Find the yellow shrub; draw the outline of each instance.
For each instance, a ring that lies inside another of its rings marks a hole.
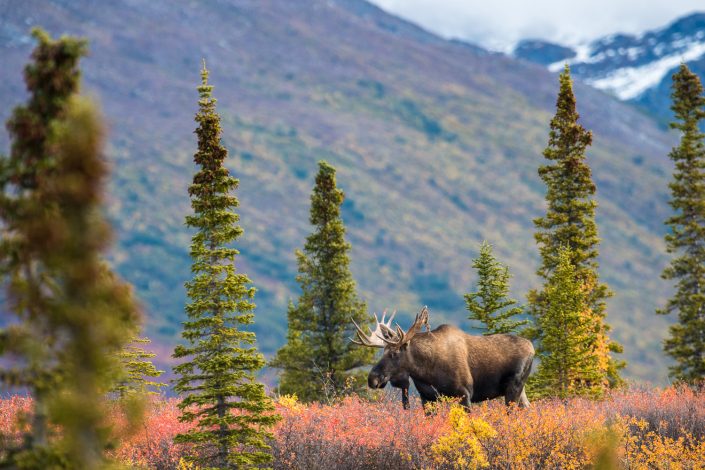
[[[281,395],[278,400],[278,404],[287,410],[296,413],[305,410],[306,406],[300,403],[297,396],[294,394],[290,395]]]
[[[194,463],[189,462],[182,458],[179,462],[178,465],[177,470],[199,470],[199,466],[198,468]]]
[[[485,467],[489,465],[480,440],[496,437],[496,431],[486,422],[480,419],[468,417],[466,410],[462,406],[452,405],[449,417],[450,432],[440,437],[433,445],[431,449],[434,460],[441,465],[461,469],[474,469]]]

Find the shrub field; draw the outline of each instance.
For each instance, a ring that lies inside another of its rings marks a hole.
[[[277,399],[277,411],[283,418],[275,429],[272,444],[276,468],[325,469],[411,469],[418,468],[579,469],[583,468],[670,469],[705,469],[705,388],[672,387],[664,389],[634,389],[615,393],[600,402],[581,399],[535,401],[529,409],[506,408],[500,400],[473,406],[468,414],[454,402],[444,402],[423,410],[418,402],[413,402],[411,411],[402,410],[396,394],[385,394],[371,400],[352,396],[326,404],[302,404],[293,397],[284,396]],[[196,469],[183,458],[189,455],[188,447],[173,444],[173,435],[188,429],[177,418],[179,414],[174,399],[156,397],[148,404],[144,424],[137,429],[128,430],[127,422],[117,406],[111,416],[116,444],[111,454],[119,461],[137,468],[162,469]],[[30,404],[28,398],[14,396],[0,400],[0,431],[11,439],[22,432],[17,421]]]

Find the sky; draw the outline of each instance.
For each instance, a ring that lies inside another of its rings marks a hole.
[[[705,11],[705,0],[484,0],[480,1],[466,0],[369,0],[385,10],[411,21],[441,36],[467,40],[493,50],[509,50],[519,39],[536,38],[573,45],[613,33],[636,33],[665,26],[676,18],[697,11]]]

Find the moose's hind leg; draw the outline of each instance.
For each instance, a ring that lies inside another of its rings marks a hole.
[[[525,408],[529,407],[530,403],[526,395],[525,390],[526,389],[523,389],[518,403],[520,407]]]
[[[525,393],[525,385],[531,370],[532,360],[528,360],[523,366],[520,372],[511,377],[508,382],[505,393],[505,402],[508,406],[511,403],[516,403],[521,407],[529,407],[529,402]]]

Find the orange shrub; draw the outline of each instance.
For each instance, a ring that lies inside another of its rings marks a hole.
[[[284,417],[275,430],[274,452],[276,461],[275,468],[340,469],[368,468],[373,469],[400,468],[429,468],[431,463],[430,446],[448,429],[447,406],[431,416],[425,416],[418,403],[413,410],[405,411],[398,400],[384,399],[374,403],[352,395],[333,405],[314,404],[303,406],[287,397],[279,400],[280,408],[278,412]]]
[[[686,387],[672,387],[665,389],[636,389],[614,393],[599,402],[582,399],[536,401],[529,409],[508,408],[498,401],[473,406],[465,420],[452,411],[454,405],[449,401],[431,408],[429,416],[425,414],[418,401],[412,401],[412,409],[405,412],[396,396],[389,394],[375,402],[352,396],[331,405],[315,404],[305,405],[290,397],[279,397],[276,411],[284,417],[274,429],[275,439],[271,442],[275,468],[335,469],[339,470],[363,468],[433,469],[485,467],[495,469],[588,469],[598,461],[601,469],[705,469],[705,391]],[[173,436],[186,430],[187,425],[178,422],[177,400],[158,397],[149,402],[144,425],[130,435],[124,415],[116,405],[110,417],[119,446],[110,452],[118,460],[138,467],[162,470],[178,468],[180,459],[189,453],[188,447],[173,445]],[[30,398],[11,397],[0,401],[0,434],[18,437],[17,417],[32,407]]]

